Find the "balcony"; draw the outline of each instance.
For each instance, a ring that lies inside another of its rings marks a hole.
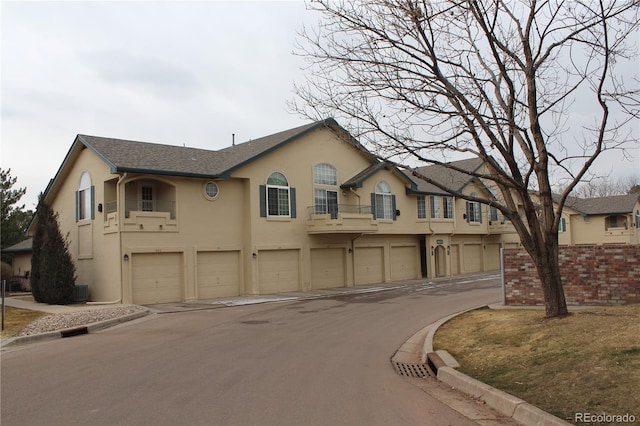
[[[308,217],[307,226],[307,231],[309,234],[356,233],[374,233],[378,231],[378,223],[373,217],[371,206],[355,205],[337,204],[339,205],[327,206],[318,205],[307,207],[307,213]]]
[[[151,231],[156,231],[173,230],[177,227],[175,201],[169,200],[148,200],[129,198],[124,200],[124,219],[122,230]],[[116,200],[105,202],[105,228],[117,227],[118,219],[118,204]]]

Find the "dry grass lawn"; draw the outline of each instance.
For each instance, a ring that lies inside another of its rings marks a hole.
[[[640,305],[575,310],[567,317],[546,319],[542,310],[496,310],[484,309],[470,312],[447,322],[436,334],[433,347],[449,351],[462,366],[460,371],[529,402],[536,406],[561,418],[571,421],[576,413],[607,414],[631,414],[640,420]]]
[[[9,338],[17,336],[21,330],[35,320],[46,315],[48,313],[36,311],[16,308],[5,306],[5,320],[4,325],[5,327],[1,334],[2,339]]]

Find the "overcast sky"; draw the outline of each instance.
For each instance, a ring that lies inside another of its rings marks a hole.
[[[303,82],[302,59],[292,55],[296,33],[304,23],[313,24],[319,16],[306,10],[303,1],[257,2],[146,2],[12,2],[2,1],[0,5],[1,23],[1,168],[10,168],[20,187],[27,187],[29,193],[20,201],[33,210],[38,195],[54,176],[77,133],[219,150],[231,144],[231,134],[235,132],[238,143],[301,125],[308,121],[287,111],[286,102],[293,98],[293,82]],[[637,148],[632,161],[623,162],[620,154],[604,158],[599,164],[605,171],[620,176],[640,173],[640,162]]]

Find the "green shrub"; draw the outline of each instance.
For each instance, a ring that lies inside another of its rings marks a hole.
[[[68,240],[62,236],[57,219],[58,215],[45,203],[41,194],[36,215],[36,228],[33,241],[31,280],[32,293],[34,298],[37,302],[52,304],[67,304],[73,301],[75,282],[75,267],[68,249]]]

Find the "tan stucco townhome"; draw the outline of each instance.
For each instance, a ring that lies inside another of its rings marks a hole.
[[[559,244],[564,245],[595,245],[618,244],[640,244],[640,193],[630,193],[632,194],[590,198],[578,198],[570,197],[566,201],[559,227]]]
[[[518,246],[518,239],[511,226],[491,207],[451,197],[441,190],[376,159],[331,118],[216,151],[78,135],[58,171],[45,192],[45,199],[58,214],[63,235],[69,233],[70,251],[77,267],[78,284],[88,284],[91,301],[147,304],[208,299],[246,294],[263,294],[357,285],[494,270],[499,270],[499,247]],[[467,194],[493,191],[481,182],[437,165],[419,170],[453,185]],[[483,164],[475,159],[456,162],[458,168],[476,170]]]

